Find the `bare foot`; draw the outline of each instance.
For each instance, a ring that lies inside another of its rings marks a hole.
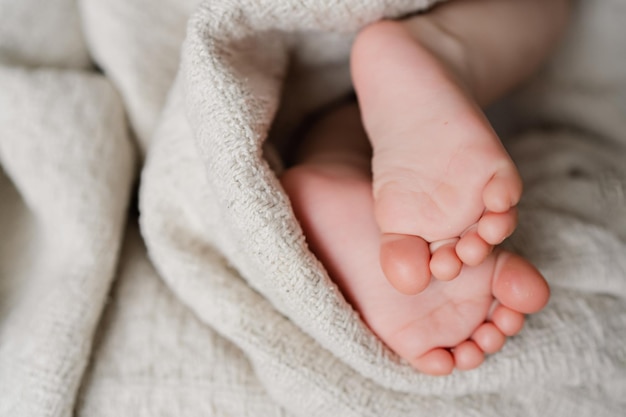
[[[435,280],[419,295],[405,295],[395,290],[386,279],[379,262],[380,235],[374,214],[375,202],[372,195],[367,138],[360,124],[358,108],[353,105],[343,107],[333,112],[314,127],[303,147],[299,164],[285,172],[281,181],[291,200],[295,213],[301,224],[311,248],[325,266],[345,296],[372,330],[392,349],[417,369],[427,374],[446,375],[455,368],[463,370],[478,367],[486,354],[501,350],[507,336],[515,335],[523,326],[524,314],[538,311],[546,304],[549,294],[548,286],[540,274],[526,261],[517,255],[497,250],[489,255],[478,267],[463,266],[456,280],[447,282]],[[420,261],[423,274],[428,272],[428,253]]]
[[[516,168],[468,89],[463,86],[456,70],[464,64],[461,47],[435,27],[420,28],[420,34],[442,40],[440,49],[457,61],[456,67],[447,63],[421,43],[415,33],[400,22],[378,22],[358,34],[352,53],[353,78],[365,127],[374,150],[372,162],[375,218],[381,233],[380,259],[385,274],[394,287],[406,294],[416,294],[426,288],[432,275],[442,280],[450,280],[460,273],[463,265],[476,266],[487,260],[481,268],[493,268],[498,257],[489,257],[493,246],[500,243],[513,232],[517,221],[516,205],[521,195],[522,184]],[[430,258],[428,270],[424,268],[424,258]]]

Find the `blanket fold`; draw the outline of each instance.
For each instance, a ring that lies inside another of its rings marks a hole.
[[[544,416],[620,416],[626,406],[626,129],[626,52],[621,46],[626,5],[624,0],[579,1],[565,43],[543,71],[493,112],[506,144],[526,183],[518,230],[505,245],[531,260],[549,280],[553,295],[545,310],[528,318],[525,330],[476,370],[434,378],[419,374],[384,346],[358,317],[310,250],[278,179],[282,167],[279,158],[301,120],[350,91],[349,50],[355,31],[381,18],[398,18],[430,8],[436,0],[185,1],[53,0],[38,8],[30,1],[0,0],[0,33],[0,416],[152,416],[156,415],[311,416]],[[135,147],[142,162],[138,191],[139,218],[129,209],[136,172]],[[16,15],[43,22],[34,35],[9,22]]]
[[[117,94],[108,81],[101,76],[71,71],[1,68],[0,73],[0,158],[4,172],[0,176],[2,191],[0,226],[2,237],[0,263],[2,319],[0,325],[0,412],[4,415],[62,415],[70,412],[90,354],[93,336],[115,268],[133,173],[133,151],[127,138],[124,113]]]

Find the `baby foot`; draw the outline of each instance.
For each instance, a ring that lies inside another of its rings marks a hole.
[[[434,281],[419,295],[405,295],[395,290],[384,276],[378,260],[380,236],[374,216],[374,202],[371,191],[371,180],[363,165],[338,163],[343,156],[339,154],[330,158],[314,160],[286,171],[281,180],[291,200],[294,211],[302,226],[312,251],[317,255],[346,298],[361,315],[366,324],[394,351],[420,371],[432,375],[447,375],[455,368],[463,370],[475,368],[481,364],[485,354],[500,351],[508,336],[516,334],[523,327],[524,313],[538,312],[546,303],[550,292],[543,278],[528,262],[516,255],[502,251],[493,252],[477,267],[464,266],[458,278],[450,282]]]
[[[457,68],[447,64],[422,44],[400,22],[380,22],[367,28],[358,35],[352,50],[352,72],[364,125],[374,150],[372,162],[375,218],[381,233],[380,261],[386,277],[397,289],[407,294],[415,294],[425,289],[432,275],[442,280],[450,280],[460,273],[463,265],[476,266],[489,259],[487,268],[494,267],[499,256],[488,257],[493,247],[500,243],[513,232],[517,222],[516,205],[521,195],[521,180],[513,163],[470,93],[461,83]],[[449,55],[463,56],[457,44],[448,42]],[[425,270],[423,260],[429,258],[429,268]]]

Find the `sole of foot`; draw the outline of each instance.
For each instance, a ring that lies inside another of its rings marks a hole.
[[[545,306],[549,297],[549,288],[540,273],[529,263],[518,255],[498,250],[491,253],[478,267],[463,266],[458,277],[450,282],[431,280],[426,288],[417,295],[402,294],[390,285],[379,264],[380,235],[374,214],[374,201],[368,174],[356,168],[351,171],[343,165],[335,169],[332,164],[319,165],[306,163],[287,170],[280,179],[291,200],[294,212],[302,227],[311,249],[320,260],[349,303],[358,311],[367,325],[384,343],[418,370],[431,375],[447,375],[455,369],[466,370],[479,367],[485,355],[499,351],[508,337],[517,334],[523,327],[524,315],[538,311]]]
[[[493,246],[500,243],[514,231],[517,221],[516,205],[522,193],[522,183],[515,166],[481,110],[454,71],[399,22],[386,21],[370,25],[357,36],[351,55],[352,74],[364,125],[373,148],[372,163],[375,219],[382,234],[380,256],[384,272],[392,285],[404,293],[415,294],[427,288],[431,275],[442,280],[454,279],[461,272],[463,265],[477,266],[489,256]],[[424,257],[429,257],[429,273],[424,274]]]

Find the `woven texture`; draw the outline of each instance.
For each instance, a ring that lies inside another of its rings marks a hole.
[[[625,0],[578,0],[571,25],[560,50],[537,77],[491,113],[524,179],[527,188],[520,209],[520,228],[506,245],[530,259],[550,281],[553,297],[545,310],[529,318],[524,331],[478,369],[442,377],[422,376],[393,354],[362,323],[310,251],[276,175],[282,169],[276,156],[304,116],[351,91],[348,62],[351,40],[360,27],[382,18],[398,18],[430,7],[435,0],[241,0],[237,1],[111,0],[0,1],[0,417],[70,416],[399,416],[621,416],[626,406],[626,54]]]

